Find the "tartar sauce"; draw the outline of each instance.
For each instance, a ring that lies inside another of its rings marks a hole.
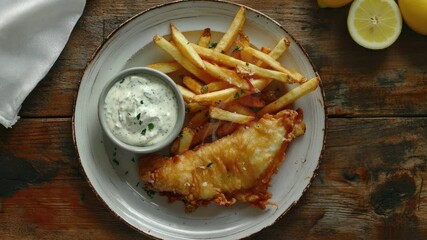
[[[109,91],[105,99],[104,109],[107,125],[114,135],[123,142],[135,146],[146,146],[155,144],[165,139],[175,126],[177,120],[178,110],[177,98],[170,87],[165,83],[156,77],[149,75],[130,75],[116,82]]]

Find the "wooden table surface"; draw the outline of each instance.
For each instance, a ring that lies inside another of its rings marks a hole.
[[[325,92],[328,118],[327,140],[320,166],[311,186],[295,207],[275,224],[252,236],[252,239],[427,239],[427,191],[423,182],[427,174],[427,37],[416,34],[405,25],[397,42],[386,50],[376,51],[364,49],[353,42],[347,31],[346,20],[349,7],[337,9],[319,9],[314,1],[280,0],[241,0],[235,1],[261,11],[278,21],[298,40],[308,53],[319,71]],[[20,112],[21,120],[11,129],[0,128],[0,239],[143,239],[147,238],[116,218],[96,196],[86,181],[73,144],[72,133],[73,103],[86,65],[97,48],[114,28],[130,17],[155,5],[168,2],[155,0],[88,0],[85,10],[59,60],[26,100]]]

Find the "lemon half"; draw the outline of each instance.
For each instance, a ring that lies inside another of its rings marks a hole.
[[[363,47],[370,49],[383,49],[394,43],[397,39],[401,32],[402,26],[402,18],[398,6],[394,0],[355,0],[351,5],[347,21],[348,29],[353,40]]]

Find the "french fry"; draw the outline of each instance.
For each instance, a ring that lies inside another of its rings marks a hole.
[[[171,146],[170,150],[173,155],[179,154],[178,153],[178,151],[180,139],[178,136],[172,143]]]
[[[198,78],[199,79],[206,83],[209,83],[215,81],[211,76],[201,69],[197,67],[182,55],[178,48],[168,41],[162,37],[158,35],[153,36],[153,40],[157,46],[158,46],[169,54],[181,65],[188,71]]]
[[[186,151],[189,150],[193,139],[195,135],[195,131],[190,128],[184,127],[181,133],[181,135],[179,141],[177,154],[181,154]]]
[[[172,62],[163,62],[151,64],[147,65],[147,67],[160,71],[167,74],[170,73],[180,70],[182,67],[179,63],[175,61],[170,61]]]
[[[276,45],[271,51],[267,53],[267,52],[260,50],[263,52],[269,54],[269,56],[276,60],[280,58],[286,51],[290,45],[290,41],[285,37],[281,39],[280,39]],[[259,61],[255,64],[262,67],[264,67],[268,65],[261,60],[257,60]]]
[[[256,97],[252,95],[248,95],[246,96],[245,96],[235,100],[235,102],[236,102],[244,106],[249,107],[260,108],[265,106],[265,102],[261,99],[259,98],[261,97]]]
[[[277,61],[273,58],[267,54],[264,53],[249,46],[245,46],[241,51],[246,52],[261,60],[268,65],[274,69],[281,72],[285,73],[292,78],[295,82],[300,83],[301,83],[305,81],[305,77],[303,76],[299,73],[288,69],[283,66]]]
[[[218,82],[213,82],[203,86],[202,89],[202,94],[216,91],[224,89],[233,87],[232,85],[226,82],[220,81],[216,81]]]
[[[218,121],[216,122],[208,122],[201,127],[199,131],[197,131],[194,137],[191,145],[193,147],[203,142],[204,142],[205,139],[209,137],[216,132],[218,128],[222,125],[222,122]]]
[[[225,122],[219,126],[219,127],[216,132],[216,136],[219,138],[221,138],[225,136],[230,134],[236,130],[239,125],[239,124],[231,122]]]
[[[238,103],[235,102],[237,101],[235,101],[230,104],[228,104],[225,108],[225,110],[232,112],[233,112],[244,115],[251,116],[256,116],[256,113],[251,109],[250,108]],[[248,96],[250,96],[249,94]]]
[[[254,120],[255,117],[227,111],[216,107],[211,106],[209,109],[209,113],[210,117],[216,119],[221,120],[238,123],[241,124],[246,124],[253,120]]]
[[[193,115],[187,124],[187,127],[192,129],[196,129],[200,127],[206,123],[209,119],[209,113],[207,109],[196,113]]]
[[[206,69],[205,68],[203,61],[200,57],[191,46],[190,43],[182,33],[178,30],[174,24],[170,24],[171,34],[172,34],[172,38],[174,42],[182,54],[192,63],[197,67],[202,69]]]
[[[201,83],[189,76],[184,76],[183,80],[183,84],[189,89],[195,93],[197,94],[201,94],[202,93],[201,90],[203,86]]]
[[[231,101],[237,92],[241,91],[237,88],[232,87],[234,88],[229,88],[213,92],[210,92],[205,94],[195,95],[193,99],[196,102],[204,104],[214,105],[216,106],[222,104],[220,103],[225,103]]]
[[[262,52],[267,54],[271,57],[276,60],[280,58],[286,51],[288,48],[290,44],[289,40],[285,37],[281,39],[280,39],[276,45],[272,50],[263,46],[261,49]],[[261,60],[258,60],[256,63],[257,66],[265,67],[268,65]]]
[[[204,47],[208,47],[211,40],[211,33],[210,28],[205,28],[202,33],[199,39],[198,44],[199,46]]]
[[[201,47],[194,44],[191,44],[196,51],[201,57],[209,60],[215,63],[223,65],[228,67],[237,68],[240,66],[246,67],[257,76],[264,78],[269,78],[273,79],[287,83],[296,83],[296,81],[287,74],[283,72],[267,69],[260,67],[250,63],[245,62],[222,53],[216,52],[211,49]]]
[[[263,108],[258,112],[258,116],[261,116],[267,113],[274,113],[284,108],[288,105],[292,103],[299,98],[311,92],[317,88],[319,83],[319,80],[316,76],[308,81],[300,85],[293,89],[292,89],[276,100]]]
[[[200,111],[204,109],[206,109],[207,106],[197,102],[186,102],[186,112],[193,113]]]
[[[234,42],[239,32],[242,28],[245,22],[246,17],[245,16],[246,10],[244,7],[240,7],[239,11],[238,11],[233,20],[231,24],[226,32],[222,37],[216,46],[215,49],[216,52],[224,52],[228,51]]]
[[[221,104],[222,103],[226,103],[234,99],[236,99],[250,94],[253,92],[245,91],[244,90],[234,87],[233,88],[229,88],[220,90],[219,91],[211,92],[204,94],[196,95],[193,97],[193,101],[198,102],[205,104],[209,104],[214,105],[216,106]],[[270,80],[258,79],[254,80],[250,80],[252,84],[256,90],[260,91],[266,87],[270,82]]]
[[[241,60],[249,63],[253,63],[254,62],[254,58],[253,55],[247,52],[243,51],[241,51],[244,47],[249,46],[250,46],[250,42],[249,38],[243,31],[239,31],[239,40],[236,41],[236,43],[237,47],[240,52],[240,58]]]
[[[196,94],[184,87],[178,84],[177,85],[178,89],[182,95],[184,100],[188,103],[192,101],[193,98]]]
[[[261,47],[260,51],[264,53],[269,54],[272,50],[270,48],[266,47]],[[255,64],[258,66],[260,66],[262,63],[262,61],[258,60],[259,61]]]
[[[206,68],[207,74],[208,72],[211,76],[215,78],[223,81],[236,86],[242,89],[247,90],[251,90],[252,88],[251,84],[247,81],[239,76],[236,72],[225,69],[213,64],[209,63],[208,61],[204,61],[204,64]]]

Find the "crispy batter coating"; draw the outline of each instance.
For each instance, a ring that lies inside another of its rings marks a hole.
[[[277,170],[280,164],[284,159],[285,151],[288,145],[295,137],[304,134],[305,126],[302,120],[302,110],[284,110],[274,115],[267,114],[257,121],[241,127],[233,133],[214,142],[202,145],[194,149],[172,157],[150,156],[145,156],[140,159],[140,176],[147,188],[158,190],[163,194],[168,196],[170,200],[183,200],[186,205],[186,210],[191,211],[200,206],[212,202],[221,205],[230,205],[238,201],[246,202],[264,209],[272,195],[267,191],[272,176]]]

